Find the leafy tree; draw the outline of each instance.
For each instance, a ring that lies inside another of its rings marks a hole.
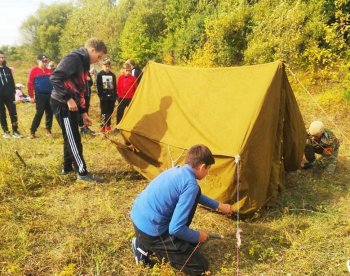
[[[41,53],[45,53],[52,59],[57,60],[60,56],[60,46],[59,42],[70,14],[73,5],[66,3],[63,4],[41,5],[35,14],[31,16],[22,24],[21,29],[25,42],[24,44],[31,48],[34,55]]]
[[[121,56],[124,60],[130,58],[137,60],[141,65],[145,65],[151,59],[159,61],[161,60],[162,56],[161,46],[163,38],[163,34],[166,27],[164,20],[163,12],[166,0],[145,0],[143,1],[137,1],[130,13],[120,37],[120,42]]]
[[[103,40],[106,44],[108,48],[108,54],[110,58],[116,61],[120,59],[121,53],[119,39],[125,24],[134,5],[135,0],[122,0],[118,1],[104,0],[79,0],[66,26],[64,34],[61,38],[60,42],[62,56],[74,49],[83,46],[87,39],[93,37],[97,37]]]
[[[194,44],[191,38],[193,33],[194,34],[193,38],[199,37],[197,26],[196,22],[203,25],[203,19],[201,22],[193,18],[190,20],[191,16],[196,13],[196,5],[195,1],[177,0],[169,0],[166,4],[164,11],[164,20],[167,26],[164,32],[165,36],[163,42],[162,48],[163,52],[163,57],[167,63],[171,63],[170,64],[181,61],[184,57],[189,58],[191,52]],[[186,26],[191,26],[192,34],[186,32]]]
[[[219,2],[210,15],[205,20],[205,35],[206,39],[203,47],[197,49],[196,53],[192,58],[192,63],[204,66],[230,66],[236,64],[240,64],[243,60],[243,54],[246,47],[246,35],[249,31],[249,11],[244,2],[233,0]]]
[[[305,10],[305,5],[299,1],[278,1],[262,0],[252,7],[252,31],[247,40],[248,45],[244,54],[245,58],[245,62],[251,64],[269,62],[279,59],[289,62],[293,61],[298,55],[298,49],[301,48],[304,40],[302,27],[305,20],[307,20]],[[313,27],[318,28],[318,26]]]
[[[117,3],[112,16],[112,22],[114,30],[114,34],[110,37],[109,51],[114,60],[120,60],[122,59],[121,54],[120,41],[120,37],[126,23],[133,9],[136,0],[119,0],[121,1],[116,1]]]
[[[21,59],[20,52],[20,47],[18,46],[9,46],[5,45],[0,47],[0,51],[4,52],[8,60],[13,60],[13,61]]]
[[[97,37],[104,40],[107,45],[114,33],[113,14],[115,8],[113,4],[110,0],[79,0],[66,25],[65,31],[60,40],[61,48],[61,54],[63,55],[69,52],[73,49],[78,48],[83,46],[86,40],[92,37]]]

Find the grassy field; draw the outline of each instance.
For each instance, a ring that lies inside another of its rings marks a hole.
[[[0,275],[173,275],[177,274],[168,265],[160,264],[149,270],[135,265],[130,245],[133,231],[129,215],[132,203],[137,194],[147,186],[147,181],[134,171],[121,157],[113,144],[101,136],[83,138],[84,154],[89,170],[105,179],[105,184],[86,184],[75,181],[75,175],[60,176],[63,147],[61,135],[56,120],[53,128],[54,138],[46,138],[43,123],[38,131],[39,138],[34,140],[22,139],[0,139]],[[286,175],[286,187],[273,206],[260,210],[252,216],[241,220],[240,225],[243,230],[239,269],[241,275],[347,275],[346,262],[350,257],[350,162],[348,148],[344,141],[335,175],[329,176],[310,171],[299,171]],[[235,220],[200,208],[193,221],[193,227],[223,234],[226,239],[209,241],[198,249],[210,259],[212,275],[235,275],[237,270],[236,253]],[[337,122],[340,130],[347,134],[348,105],[340,100],[337,108],[328,106],[328,101],[322,101],[335,84],[328,83],[317,93],[311,90],[325,109],[333,108],[330,113],[333,120]],[[292,80],[306,123],[317,117],[324,119],[317,108],[313,108],[309,98],[296,83]],[[35,110],[32,104],[18,104],[20,131],[28,136],[31,121]],[[98,100],[94,93],[91,112],[94,122],[94,130],[98,129]],[[17,81],[24,82],[28,70],[16,64],[18,68],[15,74]],[[27,163],[27,169],[23,166],[15,154],[16,149]],[[332,103],[336,102],[338,89],[332,95]],[[302,76],[308,86],[307,76]]]

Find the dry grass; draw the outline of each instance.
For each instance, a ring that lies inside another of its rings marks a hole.
[[[20,139],[0,139],[0,275],[176,275],[168,265],[161,264],[150,270],[135,266],[131,251],[130,242],[133,232],[129,214],[132,202],[136,196],[147,184],[121,157],[113,144],[101,137],[83,138],[84,148],[84,155],[90,170],[105,178],[106,184],[85,184],[76,182],[74,175],[63,176],[59,174],[62,156],[62,139],[56,121],[53,130],[55,139],[45,138],[43,124],[37,133],[41,136],[37,140]],[[254,216],[244,219],[240,223],[243,230],[240,257],[240,275],[346,275],[345,261],[350,258],[350,225],[349,160],[346,156],[348,152],[343,150],[335,176],[326,176],[311,172],[299,172],[288,174],[286,188],[274,206],[257,212]],[[193,223],[193,227],[224,234],[227,239],[210,241],[199,248],[210,259],[212,275],[236,275],[235,221],[210,211],[199,209]],[[29,104],[20,104],[18,107],[20,130],[27,135],[34,112],[34,106]],[[98,123],[97,97],[94,94],[92,112],[96,130]],[[312,118],[310,106],[307,102],[302,102],[301,107],[307,118]],[[13,152],[18,150],[28,165],[25,169]],[[18,69],[18,82],[25,80],[25,73]],[[296,88],[299,101],[305,96]],[[344,110],[344,104],[338,110]]]

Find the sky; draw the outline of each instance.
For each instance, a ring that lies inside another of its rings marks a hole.
[[[48,5],[57,2],[70,2],[67,0],[14,0],[10,1],[6,0],[0,0],[0,46],[7,45],[17,45],[22,43],[21,38],[20,27],[23,22],[31,15],[33,15],[40,6],[41,3]]]

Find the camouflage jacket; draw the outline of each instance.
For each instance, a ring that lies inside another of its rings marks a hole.
[[[311,144],[314,148],[315,152],[320,153],[321,153],[326,149],[331,149],[331,152],[337,151],[339,147],[340,144],[339,141],[332,131],[328,129],[325,129],[325,131],[320,140],[318,141],[312,140],[309,135],[309,138],[308,136],[307,144]]]

